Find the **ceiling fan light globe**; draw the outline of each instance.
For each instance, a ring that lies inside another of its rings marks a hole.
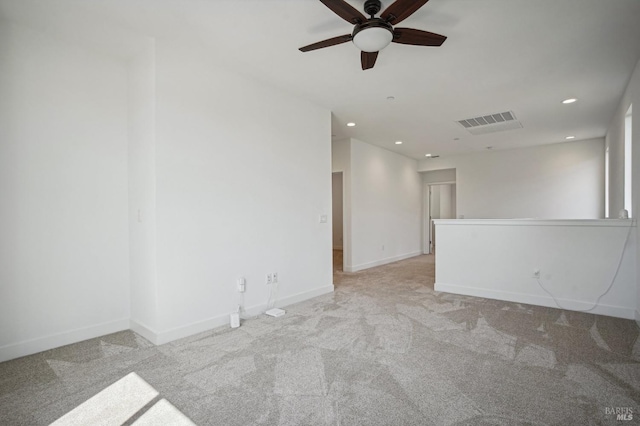
[[[393,34],[383,28],[371,28],[359,32],[353,39],[353,42],[356,47],[362,51],[367,52],[377,52],[383,49],[389,45],[393,38]]]
[[[356,26],[352,36],[352,41],[357,48],[364,52],[377,52],[388,46],[393,41],[393,29],[391,25],[379,19],[372,19]]]

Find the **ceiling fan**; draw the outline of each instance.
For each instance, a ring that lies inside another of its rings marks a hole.
[[[344,20],[355,25],[352,33],[332,38],[301,47],[299,51],[306,52],[352,41],[361,51],[362,70],[373,68],[379,52],[392,42],[397,43],[422,46],[441,46],[447,37],[442,35],[410,28],[394,28],[393,26],[403,21],[425,4],[429,0],[397,0],[385,9],[378,18],[374,17],[381,9],[381,2],[377,0],[366,0],[364,6],[364,12],[371,16],[368,18],[343,0],[319,0]]]

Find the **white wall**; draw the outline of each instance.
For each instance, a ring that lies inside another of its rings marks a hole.
[[[630,220],[586,220],[582,221],[524,220],[444,220],[436,222],[438,241],[435,290],[572,310],[583,310],[594,313],[633,319],[635,308],[635,266],[636,252],[635,231]],[[540,270],[540,279],[536,280],[532,275],[535,270]]]
[[[457,185],[455,184],[451,184],[451,212],[450,218],[454,219],[458,217],[459,217],[457,213]]]
[[[451,212],[451,185],[442,185],[440,191],[440,218],[445,219],[452,219]]]
[[[238,300],[235,281],[241,276],[246,277],[245,307],[252,313],[264,308],[269,297],[269,288],[265,283],[265,275],[270,272],[279,272],[278,306],[332,291],[331,221],[319,223],[320,214],[331,216],[331,177],[330,112],[224,69],[221,65],[206,61],[210,54],[157,40],[156,45],[156,124],[156,176],[158,295],[158,317],[157,341],[161,342],[226,323]]]
[[[441,169],[439,170],[428,171],[426,172],[422,172],[423,180],[424,184],[449,183],[456,182],[456,169]]]
[[[604,142],[601,138],[584,141],[547,145],[523,149],[488,151],[482,153],[421,160],[419,166],[419,171],[429,171],[456,168],[457,214],[469,218],[521,218],[525,217],[562,219],[585,218],[602,218],[604,213]]]
[[[606,143],[610,151],[610,172],[609,179],[610,185],[609,189],[610,215],[616,217],[619,211],[623,206],[623,200],[624,186],[623,182],[624,170],[624,119],[630,105],[634,105],[635,112],[632,118],[632,157],[633,161],[632,178],[632,198],[633,214],[636,219],[636,230],[637,241],[640,241],[640,229],[637,224],[640,200],[640,60],[636,67],[616,112],[609,127],[606,139]],[[636,320],[640,325],[640,251],[638,249],[636,263]]]
[[[272,287],[265,286],[265,274],[279,272],[276,307],[332,291],[331,244],[331,221],[320,223],[320,216],[331,214],[330,111],[225,70],[223,66],[205,61],[209,55],[194,48],[148,39],[131,61],[87,51],[46,35],[4,23],[0,28],[0,187],[4,201],[0,205],[0,361],[131,327],[157,344],[228,323],[228,314],[241,302],[250,316],[265,309]],[[236,279],[242,276],[248,281],[243,300],[236,291]]]
[[[439,218],[444,219],[454,219],[455,217],[454,201],[455,193],[455,185],[449,184],[439,185],[440,191],[440,207]]]
[[[431,217],[433,219],[441,219],[441,185],[432,185],[431,188],[430,209]]]
[[[130,60],[128,85],[129,97],[129,224],[131,319],[132,329],[150,338],[148,330],[156,330],[158,326],[158,304],[156,234],[156,169],[155,165],[156,151],[156,143],[155,132],[156,128],[155,73],[155,40],[148,38],[146,47]]]
[[[421,254],[421,248],[422,178],[417,172],[417,161],[354,139],[350,139],[351,242],[352,246],[351,263],[345,264],[345,271],[355,271]]]
[[[129,308],[129,273],[127,159],[127,68],[123,61],[61,43],[53,37],[2,21],[0,25],[0,251],[0,361],[76,341],[128,328]]]

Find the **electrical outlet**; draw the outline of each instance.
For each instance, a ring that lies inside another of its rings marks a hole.
[[[269,285],[273,283],[273,274],[269,273],[266,276],[266,284]]]
[[[275,283],[273,284],[278,283],[278,272],[274,272],[272,275],[272,282]]]
[[[532,274],[532,278],[540,279],[539,278],[541,273],[539,269],[534,269]]]

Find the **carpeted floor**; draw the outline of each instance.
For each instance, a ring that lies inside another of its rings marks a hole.
[[[122,332],[0,364],[0,425],[46,425],[133,371],[198,425],[589,425],[638,424],[640,417],[640,343],[634,321],[433,292],[434,257],[421,256],[354,274],[335,271],[336,293],[288,307],[284,318],[261,317],[244,321],[238,330],[225,327],[157,347],[131,332]],[[631,421],[616,420],[616,411],[633,415]]]

